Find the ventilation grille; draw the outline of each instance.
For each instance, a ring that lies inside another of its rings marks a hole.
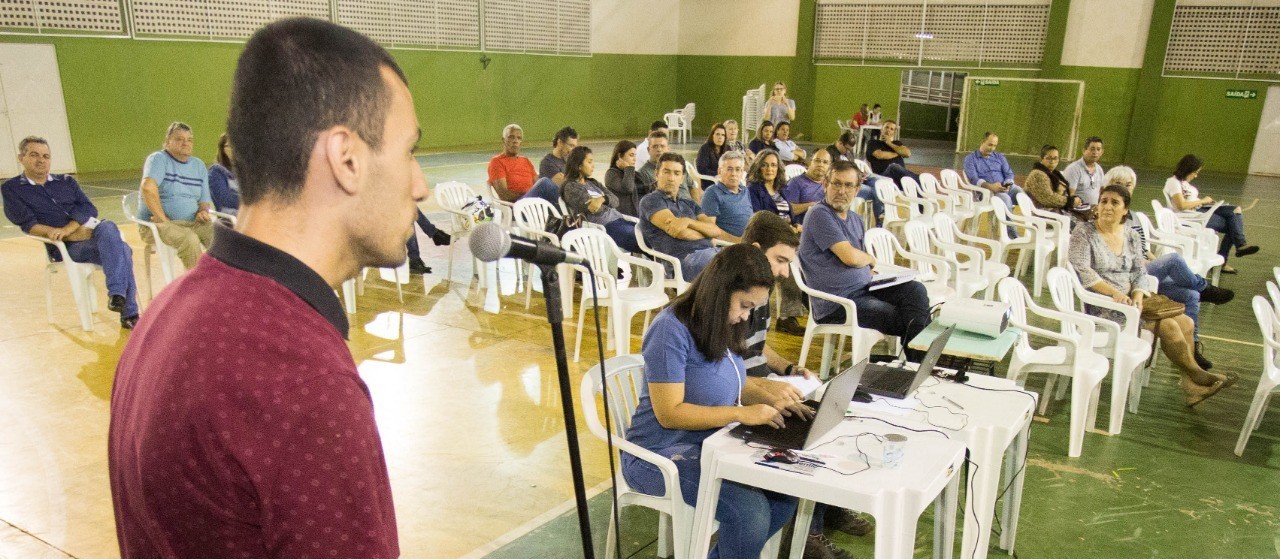
[[[507,52],[585,56],[590,54],[591,13],[589,0],[486,0],[484,7],[484,41],[486,50]]]
[[[1280,6],[1198,5],[1179,4],[1175,8],[1163,68],[1165,75],[1203,75],[1280,81]]]
[[[357,30],[386,45],[396,47],[461,50],[480,50],[479,0],[337,0],[338,22]]]
[[[0,29],[19,32],[83,34],[119,36],[124,34],[121,9],[119,0],[0,0]]]
[[[164,38],[182,38],[216,40],[245,40],[259,27],[277,19],[295,16],[305,16],[329,20],[329,0],[133,0],[134,36]]]

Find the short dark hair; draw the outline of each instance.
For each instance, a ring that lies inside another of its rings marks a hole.
[[[766,251],[779,244],[784,244],[791,247],[798,247],[800,242],[799,236],[788,221],[776,213],[765,210],[761,210],[753,214],[746,226],[740,242],[747,244],[757,243],[762,251]]]
[[[655,120],[651,125],[649,129],[650,132],[661,130],[669,128],[665,121],[661,120]]]
[[[229,170],[234,170],[232,158],[227,156],[226,152],[226,148],[229,143],[229,139],[228,134],[224,133],[220,135],[217,144],[217,151],[215,155],[215,159],[218,164]]]
[[[834,161],[827,175],[827,181],[832,176],[837,173],[851,170],[858,174],[859,178],[858,181],[860,184],[863,178],[861,170],[852,162],[845,160]]]
[[[567,126],[557,131],[553,137],[553,141],[552,146],[554,147],[560,143],[565,142],[569,139],[578,139],[578,133],[571,127]]]
[[[290,203],[301,195],[313,146],[320,132],[338,125],[347,125],[374,150],[380,150],[392,93],[381,78],[381,68],[389,68],[407,85],[404,73],[385,49],[360,33],[327,21],[311,18],[288,18],[269,23],[254,33],[243,49],[234,76],[227,127],[230,142],[236,147],[237,176],[244,204],[252,204],[270,196]]]
[[[25,155],[27,148],[30,144],[42,144],[48,147],[48,142],[45,138],[36,136],[28,136],[19,142],[19,155]]]
[[[1181,158],[1176,167],[1174,174],[1180,181],[1185,180],[1191,173],[1199,171],[1203,166],[1203,162],[1199,157],[1194,154],[1187,154]]]
[[[847,129],[838,137],[838,142],[846,146],[853,146],[856,142],[857,132],[851,129]]]
[[[775,130],[775,134],[778,129],[779,129],[785,126],[789,129],[791,125],[789,121],[783,121],[774,125]]]
[[[668,162],[677,162],[683,170],[686,165],[686,160],[682,155],[672,152],[667,152],[660,156],[656,164],[660,170],[662,164]]]
[[[662,130],[654,130],[649,133],[647,137],[650,140],[659,138],[666,139],[669,137],[668,133]]]
[[[584,145],[574,147],[566,158],[566,168],[564,173],[566,182],[573,181],[580,181],[584,179],[581,167],[585,160],[587,155],[592,153],[591,149]]]
[[[719,360],[729,351],[739,355],[744,352],[750,327],[749,320],[730,325],[728,318],[733,293],[759,287],[771,289],[775,281],[769,263],[762,250],[750,244],[735,244],[721,250],[693,281],[685,292],[677,296],[671,305],[674,314],[688,329],[698,350],[709,360]]]
[[[1086,149],[1093,143],[1103,143],[1103,141],[1100,137],[1096,136],[1090,136],[1085,139],[1084,146]]]
[[[1040,158],[1044,158],[1049,151],[1059,151],[1059,148],[1053,145],[1046,144],[1041,147],[1040,153]]]
[[[610,168],[616,166],[618,160],[628,151],[632,149],[636,149],[637,145],[629,140],[621,140],[616,144],[611,156],[610,163]]]
[[[1121,186],[1114,184],[1109,184],[1101,189],[1099,193],[1099,199],[1100,201],[1102,194],[1111,193],[1115,194],[1121,198],[1125,209],[1129,209],[1131,202],[1131,195],[1127,189]],[[1128,220],[1130,216],[1126,215],[1122,220],[1122,222]]]

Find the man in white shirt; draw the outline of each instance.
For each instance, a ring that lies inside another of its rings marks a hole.
[[[648,135],[644,140],[637,145],[637,149],[635,167],[638,169],[645,165],[650,159],[649,143],[650,139]],[[652,123],[649,130],[650,135],[656,131],[662,131],[664,136],[670,132],[665,122],[661,120],[657,120]]]
[[[791,163],[797,163],[804,165],[807,159],[807,153],[796,144],[790,137],[791,126],[789,122],[783,122],[777,124],[775,128],[775,137],[773,145],[778,152],[784,164]]]
[[[1091,136],[1086,139],[1082,158],[1069,164],[1063,173],[1068,182],[1071,194],[1078,196],[1083,204],[1091,205],[1097,205],[1101,188],[1105,186],[1104,171],[1099,161],[1104,152],[1102,139],[1096,136]]]

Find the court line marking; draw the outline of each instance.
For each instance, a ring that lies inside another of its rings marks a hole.
[[[460,559],[480,559],[506,545],[526,535],[576,507],[576,499],[570,499],[522,524],[493,540],[460,557]],[[611,486],[611,480],[606,480],[587,490],[587,498],[591,499]]]
[[[1231,343],[1256,347],[1264,347],[1263,344],[1227,338],[1223,338],[1201,334],[1201,338]]]

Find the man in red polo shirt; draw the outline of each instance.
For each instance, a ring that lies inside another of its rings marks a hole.
[[[529,159],[519,154],[522,145],[523,135],[522,128],[517,124],[508,124],[503,131],[503,152],[493,157],[488,164],[488,179],[490,184],[501,199],[513,203],[529,191],[537,177],[537,173]]]
[[[234,78],[228,123],[242,199],[236,231],[218,225],[214,244],[193,269],[158,296],[130,338],[118,366],[111,401],[108,466],[122,559],[271,558],[391,558],[399,556],[397,529],[387,471],[369,392],[344,341],[349,325],[333,289],[365,266],[395,266],[406,259],[405,243],[428,185],[413,154],[421,134],[404,74],[383,48],[354,31],[317,19],[295,18],[276,21],[259,30],[244,47]]]

